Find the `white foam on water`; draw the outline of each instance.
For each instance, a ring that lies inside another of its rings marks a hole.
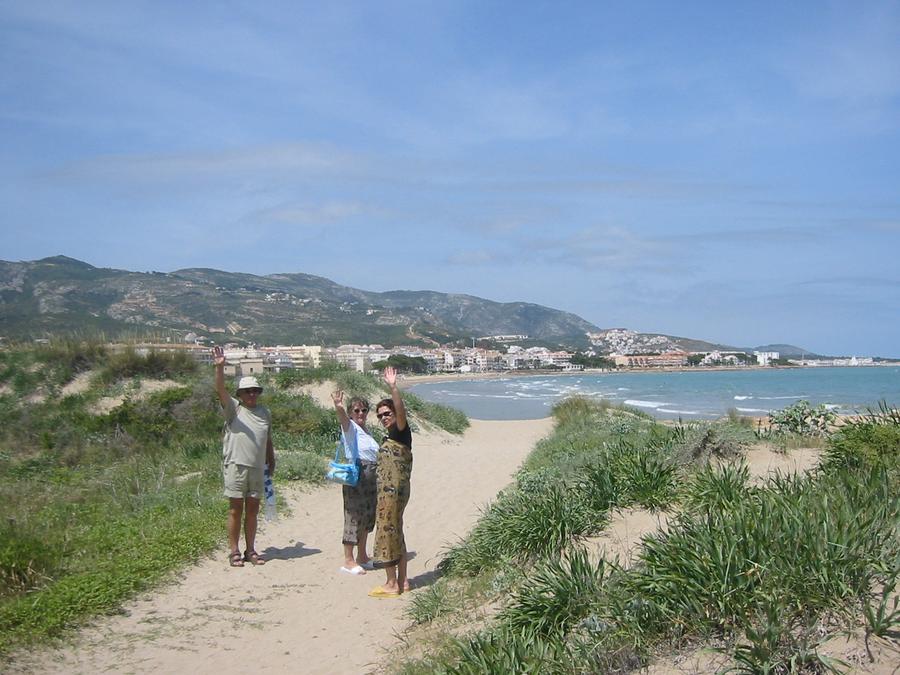
[[[666,405],[671,405],[670,403],[662,402],[654,402],[639,400],[629,399],[625,401],[625,405],[630,405],[635,407],[648,408],[656,409]]]
[[[754,396],[746,395],[737,395],[733,396],[734,400],[746,400],[754,398],[752,397]]]
[[[794,395],[790,396],[760,396],[759,398],[763,400],[782,400],[801,399],[805,398],[805,395]]]
[[[657,408],[658,412],[668,413],[668,414],[691,415],[697,415],[702,414],[698,411],[690,411],[678,410],[663,408]]]
[[[747,408],[737,407],[736,410],[740,412],[755,412],[766,413],[770,412],[769,410],[765,409],[751,408]]]

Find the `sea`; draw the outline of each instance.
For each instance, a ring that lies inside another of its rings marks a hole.
[[[773,369],[615,372],[606,373],[517,376],[513,375],[490,379],[460,379],[414,384],[408,389],[425,400],[448,405],[463,411],[471,418],[486,420],[516,420],[549,417],[553,405],[568,396],[579,395],[642,409],[657,418],[690,420],[713,419],[727,415],[731,408],[746,416],[763,416],[801,400],[809,401],[812,405],[824,404],[839,414],[858,414],[877,407],[882,401],[893,407],[900,407],[900,366],[875,366],[871,367],[817,367]]]

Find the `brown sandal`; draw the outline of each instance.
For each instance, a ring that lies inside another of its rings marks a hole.
[[[244,552],[243,560],[246,562],[249,562],[254,565],[264,565],[267,561],[254,550],[248,550]]]
[[[244,567],[244,562],[243,557],[239,551],[232,551],[229,556],[229,562],[231,567]]]

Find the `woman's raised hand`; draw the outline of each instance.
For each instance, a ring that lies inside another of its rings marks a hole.
[[[343,400],[344,394],[342,390],[335,390],[331,395],[333,402],[336,406],[341,405]]]
[[[393,387],[396,385],[397,375],[395,368],[391,366],[388,366],[384,368],[383,377],[384,381],[391,387]]]

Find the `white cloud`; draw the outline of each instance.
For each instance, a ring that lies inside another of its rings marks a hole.
[[[361,160],[337,149],[315,144],[285,143],[228,150],[150,155],[100,156],[72,163],[43,175],[45,179],[52,181],[104,180],[130,182],[168,182],[189,179],[205,179],[229,176],[236,177],[261,174],[270,175],[286,172],[317,175],[321,172],[335,173],[358,167]]]

